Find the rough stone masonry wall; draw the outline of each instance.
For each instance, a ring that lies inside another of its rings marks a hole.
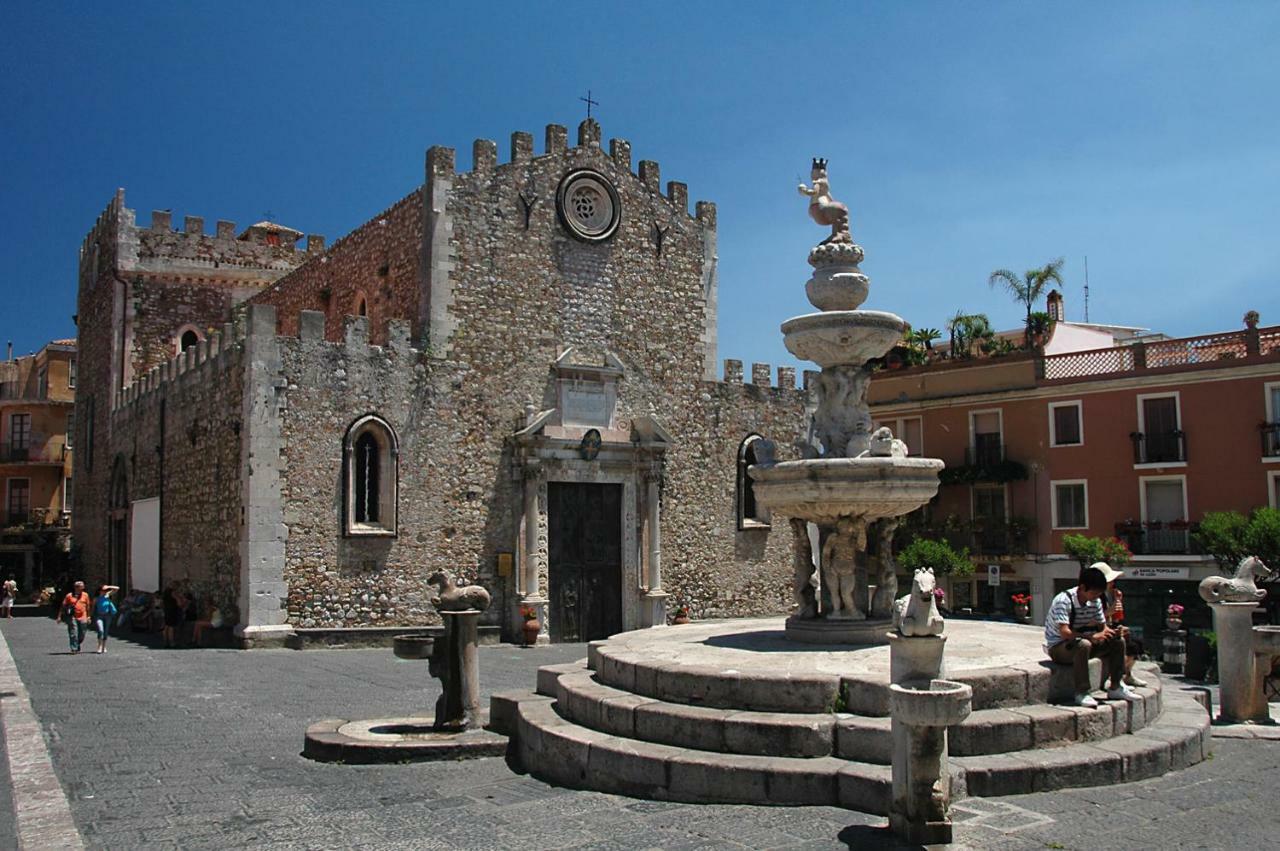
[[[281,334],[296,336],[299,332],[299,313],[304,310],[322,311],[325,315],[325,337],[333,343],[342,340],[344,316],[357,314],[358,300],[365,299],[373,342],[381,344],[387,340],[387,322],[392,319],[411,319],[416,315],[418,294],[418,273],[422,235],[422,194],[418,189],[332,245],[322,257],[306,264],[251,298],[249,303],[276,305]]]
[[[778,387],[770,387],[767,381],[743,385],[741,381],[704,382],[695,396],[677,406],[670,424],[677,442],[669,454],[663,498],[663,583],[674,604],[686,604],[695,618],[755,616],[788,613],[792,601],[791,530],[785,518],[773,518],[772,528],[737,529],[737,459],[742,442],[753,433],[775,442],[778,461],[797,458],[794,444],[805,427],[805,397],[794,385],[794,372],[787,368]]]
[[[169,212],[153,212],[150,228],[130,227],[137,245],[135,262],[121,266],[122,277],[130,283],[125,318],[128,327],[130,376],[138,376],[172,358],[176,353],[175,338],[180,328],[191,324],[205,337],[228,320],[232,307],[310,259],[319,258],[324,238],[311,236],[305,253],[291,244],[274,245],[236,238],[234,222],[218,221],[215,233],[206,233],[201,217],[185,216],[182,230],[173,229]]]
[[[78,353],[73,466],[73,514],[75,526],[74,538],[86,581],[104,580],[107,573],[107,529],[108,493],[111,471],[109,439],[114,365],[113,320],[117,284],[112,273],[118,262],[119,234],[126,223],[123,193],[118,191],[87,234],[80,249],[77,309],[77,349]]]
[[[242,522],[240,503],[240,402],[244,389],[243,343],[232,344],[222,351],[222,334],[149,373],[123,394],[112,418],[111,459],[121,458],[128,469],[129,501],[161,497],[161,585],[182,581],[202,603],[213,603],[234,623],[240,582],[238,549]]]
[[[440,486],[440,470],[424,460],[423,444],[439,439],[447,427],[432,425],[439,391],[417,351],[409,347],[409,323],[401,321],[390,324],[391,343],[384,347],[367,345],[368,319],[347,317],[343,343],[324,341],[322,314],[302,314],[302,338],[281,338],[282,379],[287,397],[282,419],[284,522],[288,530],[284,574],[289,590],[287,605],[290,623],[298,627],[369,626],[439,622],[427,599],[426,576],[437,567],[458,567],[443,560],[437,536],[448,515],[447,501],[452,495]],[[365,414],[377,414],[395,430],[400,450],[398,465],[399,497],[398,536],[394,538],[348,538],[343,536],[343,443],[350,424]]]

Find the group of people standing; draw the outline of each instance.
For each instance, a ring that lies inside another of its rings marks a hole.
[[[86,631],[92,623],[98,638],[97,654],[105,654],[110,629],[118,609],[110,596],[121,589],[113,585],[100,585],[96,595],[91,599],[87,592],[83,581],[76,581],[71,592],[65,596],[59,609],[57,620],[66,623],[71,654],[80,654]]]

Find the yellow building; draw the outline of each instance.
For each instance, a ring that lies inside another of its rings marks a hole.
[[[38,583],[51,584],[62,569],[70,546],[71,480],[76,366],[76,340],[66,339],[52,341],[35,354],[0,361],[0,498],[0,576],[6,579],[12,574],[19,583],[20,601],[25,601]]]

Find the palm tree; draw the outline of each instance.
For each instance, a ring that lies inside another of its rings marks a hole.
[[[1007,289],[1017,302],[1024,305],[1026,310],[1026,326],[1025,337],[1028,347],[1031,340],[1030,333],[1031,315],[1035,304],[1043,294],[1046,287],[1052,283],[1062,285],[1061,269],[1064,262],[1064,258],[1059,258],[1042,267],[1026,271],[1021,278],[1008,269],[998,269],[989,275],[989,286],[1003,285]]]
[[[992,339],[995,333],[986,314],[968,314],[958,311],[947,324],[951,340],[951,357],[956,358],[968,358],[972,352],[972,347],[975,342]]]

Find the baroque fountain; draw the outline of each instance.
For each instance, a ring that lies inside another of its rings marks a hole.
[[[793,537],[796,611],[789,617],[716,620],[623,633],[588,644],[587,659],[539,668],[535,689],[495,693],[491,700],[491,729],[513,738],[510,756],[536,777],[569,786],[664,800],[785,805],[835,805],[888,816],[888,828],[913,844],[951,841],[950,802],[955,796],[988,796],[1137,780],[1200,761],[1206,753],[1209,717],[1190,695],[1162,689],[1157,677],[1132,700],[1100,701],[1097,709],[1051,705],[1064,674],[1043,658],[1041,630],[1017,624],[957,620],[944,624],[936,605],[934,572],[915,570],[908,593],[898,599],[891,543],[899,518],[930,500],[938,490],[941,460],[911,457],[888,429],[874,429],[865,398],[873,362],[900,339],[906,323],[893,313],[859,309],[868,294],[868,278],[858,269],[864,253],[850,235],[848,209],[831,198],[825,160],[814,160],[809,195],[811,216],[832,233],[808,255],[814,271],[806,290],[818,312],[790,319],[781,326],[790,352],[818,364],[817,404],[799,460],[775,462],[766,450],[750,470],[757,500],[788,520]],[[878,576],[869,577],[868,535],[879,538]],[[815,576],[810,524],[818,526],[822,576]]]
[[[757,500],[775,513],[790,518],[793,534],[796,612],[786,623],[787,638],[803,642],[865,645],[886,643],[897,589],[892,558],[882,558],[874,599],[868,599],[867,535],[875,527],[887,555],[899,518],[926,503],[937,493],[942,460],[908,457],[905,445],[886,428],[873,429],[866,398],[873,360],[886,354],[901,338],[907,324],[895,313],[859,309],[869,294],[869,278],[858,268],[865,255],[850,233],[848,207],[831,196],[825,159],[813,159],[811,187],[800,183],[799,192],[810,197],[809,214],[818,224],[831,227],[831,235],[811,250],[807,261],[815,268],[805,291],[818,312],[792,318],[781,325],[787,348],[793,355],[821,366],[816,386],[817,404],[800,460],[772,463],[768,458],[750,469]],[[821,578],[817,579],[808,531],[810,522],[819,528]]]

